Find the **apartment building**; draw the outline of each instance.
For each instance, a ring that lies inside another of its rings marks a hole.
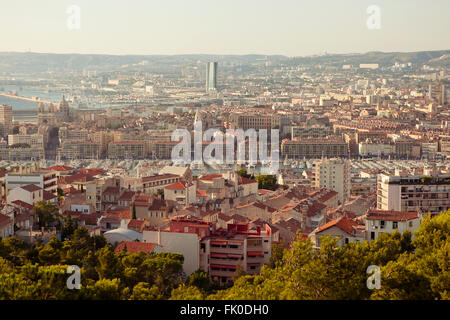
[[[347,143],[343,140],[339,138],[338,139],[334,139],[312,139],[292,140],[284,139],[281,144],[281,151],[282,157],[286,157],[290,159],[303,158],[319,158],[326,157],[330,158],[337,157],[348,157],[348,148]]]
[[[183,206],[187,206],[196,202],[196,183],[193,184],[185,181],[181,181],[174,183],[164,187],[164,200],[171,200]]]
[[[180,142],[174,141],[155,141],[150,145],[151,151],[150,149],[151,153],[153,159],[171,159],[171,157],[172,149]]]
[[[241,130],[253,129],[257,130],[264,129],[268,130],[268,133],[270,133],[270,129],[278,125],[279,125],[279,119],[277,115],[273,115],[269,113],[234,113],[230,115],[231,129],[243,129]]]
[[[88,139],[88,130],[86,129],[79,129],[64,127],[60,127],[59,130],[59,134],[58,134],[61,144],[62,142],[71,141],[87,141]]]
[[[113,159],[144,159],[147,155],[147,151],[145,147],[145,143],[142,141],[121,141],[119,142],[111,142],[108,146],[108,158]]]
[[[61,147],[57,149],[57,154],[60,159],[98,159],[100,155],[100,144],[84,141],[79,141],[75,142],[69,141],[71,142],[64,142]]]
[[[324,159],[320,160],[314,161],[313,165],[314,179],[313,183],[316,188],[324,188],[336,191],[339,196],[339,202],[342,203],[350,199],[351,184],[350,167],[349,161],[344,159]]]
[[[12,131],[13,121],[13,117],[12,106],[6,105],[0,105],[0,132],[2,136],[4,136],[8,134]]]
[[[57,172],[53,170],[45,170],[38,168],[26,167],[20,166],[16,171],[7,173],[6,176],[6,189],[7,193],[12,189],[32,184],[37,186],[51,193],[56,194],[57,190]]]
[[[226,229],[219,229],[212,233],[207,237],[203,238],[200,244],[200,264],[201,268],[209,273],[211,280],[215,281],[221,284],[225,284],[233,280],[233,276],[237,269],[240,268],[249,274],[258,274],[262,266],[270,259],[271,253],[271,246],[272,232],[269,224],[264,224],[264,230],[258,225],[253,227],[248,223],[238,223],[234,224],[228,224]]]
[[[331,127],[321,126],[316,125],[312,126],[295,126],[291,127],[291,140],[300,139],[316,138],[315,139],[321,138],[325,138],[328,136],[333,134],[333,128]]]
[[[44,148],[44,139],[42,134],[11,134],[9,135],[8,136],[8,146],[11,146],[17,144],[26,144],[30,146],[32,148]]]
[[[30,161],[28,160],[37,161],[45,158],[45,151],[43,147],[35,147],[29,148],[25,147],[25,148],[21,147],[17,148],[9,148],[6,150],[1,150],[0,157],[5,160],[14,161]]]
[[[405,170],[396,169],[395,175],[383,174],[379,174],[377,178],[377,209],[382,210],[408,212],[417,212],[437,214],[450,208],[450,174],[441,175],[437,170],[430,168],[424,168],[424,175],[418,175],[412,174]]]
[[[158,174],[151,176],[141,178],[139,183],[136,186],[136,191],[141,191],[146,194],[152,195],[156,193],[160,190],[163,190],[167,186],[181,181],[181,176],[174,174],[166,173],[168,174]]]

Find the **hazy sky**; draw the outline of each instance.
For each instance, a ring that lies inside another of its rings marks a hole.
[[[278,0],[39,0],[0,0],[0,51],[21,51],[68,53],[148,54],[183,54],[198,53],[221,54],[281,54],[291,56],[311,55],[323,52],[336,53],[379,51],[414,51],[450,49],[450,0],[444,0]],[[66,26],[69,15],[66,11],[71,4],[80,7],[80,30],[71,30]],[[370,30],[366,24],[370,15],[366,11],[370,5],[377,5],[381,10],[380,29]]]

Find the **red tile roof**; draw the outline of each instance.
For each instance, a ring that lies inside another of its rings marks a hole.
[[[143,220],[131,219],[128,224],[128,228],[141,228],[145,223],[145,221]]]
[[[29,192],[34,192],[40,190],[41,190],[41,188],[33,184],[29,184],[29,185],[22,186],[21,188]]]
[[[202,180],[211,181],[215,178],[221,178],[222,176],[222,174],[205,174],[207,175],[202,175],[202,176],[198,178],[198,180]]]
[[[406,221],[415,219],[419,217],[419,214],[416,212],[402,212],[394,211],[374,210],[370,210],[367,215],[366,220],[376,220],[397,221]]]
[[[186,182],[182,181],[184,182],[179,181],[181,182],[177,182],[172,184],[165,187],[164,189],[175,190],[185,190],[186,188]]]
[[[57,198],[57,196],[52,193],[45,190],[43,190],[43,198],[46,202],[47,201]]]
[[[354,227],[358,227],[357,223],[343,216],[330,222],[325,224],[326,225],[321,226],[317,232],[321,232],[334,226],[335,226],[347,233],[353,235],[355,234],[355,230]]]
[[[98,168],[86,168],[78,170],[78,174],[79,173],[85,174],[90,176],[94,176],[105,173],[106,171],[106,170]]]
[[[13,204],[24,208],[29,209],[31,210],[33,207],[32,205],[25,202],[21,200],[16,200],[11,202]]]
[[[153,252],[154,249],[157,244],[153,243],[148,243],[133,241],[124,241],[120,243],[117,246],[114,251],[117,253],[123,251],[127,250],[125,251],[132,253],[142,252],[149,253]]]
[[[77,173],[77,174],[61,177],[58,182],[60,184],[70,184],[74,182],[83,182],[92,181],[95,179],[90,175],[82,173]]]
[[[60,166],[56,165],[58,166],[54,166],[47,168],[43,168],[43,170],[47,170],[60,171],[70,171],[74,169],[75,168],[73,168],[69,166],[59,165]]]
[[[239,177],[239,184],[243,185],[244,184],[248,184],[257,183],[257,181],[255,180],[243,177]]]

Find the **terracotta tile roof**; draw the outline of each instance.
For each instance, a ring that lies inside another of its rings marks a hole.
[[[167,204],[165,200],[157,198],[155,198],[152,203],[149,207],[148,209],[151,211],[155,211],[155,210],[159,211],[160,210],[164,210],[167,206]]]
[[[239,184],[248,184],[257,183],[257,181],[252,179],[247,178],[239,176]]]
[[[197,179],[200,180],[211,181],[215,178],[221,178],[222,176],[222,174],[206,174],[201,176]]]
[[[41,188],[33,184],[29,184],[29,185],[22,186],[21,188],[29,192],[34,192],[40,190],[41,190]]]
[[[81,173],[77,173],[77,174],[60,177],[58,184],[70,184],[74,182],[86,182],[95,180],[92,176],[87,174]]]
[[[135,192],[133,191],[124,191],[120,197],[119,196],[119,201],[131,201],[133,197],[135,194]]]
[[[109,186],[111,187],[107,187],[102,193],[104,195],[110,195],[119,194],[120,192],[120,187],[115,187]]]
[[[141,228],[145,223],[145,221],[143,220],[131,219],[128,224],[128,228]]]
[[[344,216],[327,223],[320,227],[316,233],[321,232],[334,226],[335,226],[347,233],[353,235],[356,233],[354,228],[358,227],[358,224]]]
[[[120,243],[117,246],[114,251],[117,253],[123,251],[127,250],[125,251],[132,253],[142,252],[149,253],[153,252],[154,249],[157,244],[153,243],[148,243],[133,241],[124,241]]]
[[[405,212],[391,211],[375,210],[371,209],[368,213],[366,217],[366,220],[376,220],[397,221],[406,221],[416,219],[420,216],[417,212]]]
[[[21,200],[16,200],[11,202],[13,204],[21,207],[24,208],[31,210],[33,207],[32,205],[25,202]]]
[[[80,190],[78,190],[74,188],[71,186],[68,188],[63,189],[63,191],[65,194],[66,195],[76,194],[80,194],[83,192]]]
[[[131,211],[129,207],[123,207],[115,206],[113,207],[108,209],[107,214],[111,214],[116,216],[122,219],[130,219],[131,217]]]
[[[42,170],[46,170],[63,171],[70,171],[75,169],[69,166],[59,165],[56,166],[54,166],[47,168],[42,168]]]
[[[261,209],[266,210],[271,213],[275,212],[277,210],[273,208],[260,202],[256,202],[252,204],[254,205],[252,206],[254,206]]]
[[[57,198],[57,196],[52,193],[45,190],[43,190],[43,200],[47,201]]]
[[[98,168],[86,168],[78,170],[79,173],[85,174],[90,176],[94,176],[105,173],[106,171],[106,170]]]
[[[164,188],[164,189],[175,190],[185,190],[186,188],[186,182],[182,181],[181,181],[169,185],[165,187]]]

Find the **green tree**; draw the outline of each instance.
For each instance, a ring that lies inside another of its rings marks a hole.
[[[177,288],[172,290],[171,296],[168,300],[204,300],[205,296],[198,287],[183,284],[178,287]]]
[[[48,202],[44,201],[40,201],[36,203],[36,204],[33,208],[37,215],[39,220],[39,225],[41,228],[44,227],[48,227],[54,225],[55,222],[58,221],[59,213],[59,211],[55,204]]]
[[[135,286],[134,287],[132,293],[130,297],[130,300],[160,300],[164,297],[160,294],[158,287],[144,282],[140,282]]]
[[[278,187],[277,181],[275,175],[267,175],[259,174],[256,176],[256,180],[258,183],[258,187],[259,189],[276,190]]]
[[[251,175],[246,172],[248,171],[244,168],[243,168],[241,169],[240,169],[237,171],[236,172],[238,175],[244,178],[251,178]]]
[[[186,285],[189,286],[194,286],[201,290],[205,292],[209,291],[211,287],[211,282],[208,273],[200,269],[199,269],[189,276],[186,280]]]
[[[98,260],[98,264],[96,268],[98,275],[100,280],[105,279],[109,279],[120,278],[122,275],[122,266],[119,262],[118,257],[114,253],[110,245],[108,245],[97,251],[96,255]]]
[[[67,214],[64,218],[63,227],[62,231],[61,236],[63,240],[69,239],[73,234],[77,228],[77,221],[73,219],[72,218],[70,214]]]

